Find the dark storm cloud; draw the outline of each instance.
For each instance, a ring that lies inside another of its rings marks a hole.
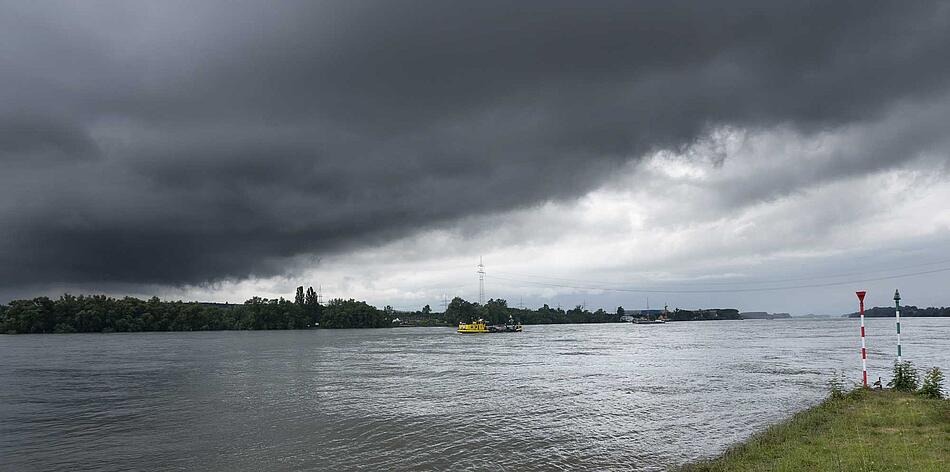
[[[805,133],[879,118],[894,107],[947,93],[950,68],[944,49],[950,42],[950,9],[945,2],[348,2],[94,3],[0,2],[0,158],[5,169],[0,177],[0,283],[9,286],[59,282],[194,283],[279,273],[297,256],[325,254],[361,244],[372,244],[471,214],[483,214],[581,194],[627,161],[654,149],[686,146],[711,128],[790,126]]]
[[[53,118],[21,117],[15,118],[7,116],[5,121],[0,122],[0,155],[11,161],[33,159],[40,161],[47,159],[81,159],[93,155],[97,149],[94,142],[82,128],[73,123],[62,123]]]

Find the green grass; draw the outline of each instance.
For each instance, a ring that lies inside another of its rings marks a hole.
[[[871,391],[859,389],[838,400],[830,399],[815,407],[797,414],[787,421],[774,426],[727,451],[716,459],[685,465],[680,472],[719,471],[939,471],[950,471],[950,400],[936,400],[910,394],[890,391]]]

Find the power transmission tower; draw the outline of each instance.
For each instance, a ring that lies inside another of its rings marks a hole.
[[[443,312],[444,314],[447,310],[448,303],[446,294],[443,294],[442,297],[442,302]]]
[[[480,255],[480,261],[478,267],[477,273],[479,277],[479,304],[484,306],[485,300],[485,296],[484,281],[485,273],[484,266]]]
[[[320,284],[319,286],[318,284],[317,303],[321,305],[323,304],[322,293],[322,284]]]

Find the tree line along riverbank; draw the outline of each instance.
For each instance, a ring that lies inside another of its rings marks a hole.
[[[941,472],[950,470],[950,401],[894,390],[857,389],[845,395],[831,397],[817,406],[799,413],[783,423],[773,426],[725,452],[717,458],[685,465],[679,472],[803,471],[888,471]]]
[[[950,307],[933,307],[921,308],[911,305],[900,307],[901,317],[950,317]],[[895,317],[895,307],[891,306],[889,307],[875,307],[865,310],[865,317]],[[858,318],[860,315],[859,311],[843,315],[852,318]]]
[[[63,295],[57,299],[42,297],[12,301],[0,307],[0,333],[10,334],[174,331],[253,330],[325,328],[382,328],[398,326],[453,326],[479,318],[493,324],[502,324],[511,317],[524,324],[619,323],[626,313],[622,306],[611,312],[600,309],[592,311],[580,306],[566,310],[545,305],[536,309],[513,308],[503,299],[491,299],[483,305],[455,297],[442,313],[435,312],[427,305],[414,312],[397,311],[389,306],[380,309],[363,301],[337,298],[321,304],[313,288],[298,287],[294,300],[254,297],[240,304],[168,301],[153,297],[146,300],[132,297],[115,298],[102,295]],[[741,319],[736,309],[708,309],[704,310],[677,310],[663,314],[671,321],[701,321]],[[654,312],[642,316],[655,319],[659,314]]]
[[[416,311],[397,311],[389,306],[380,309],[363,301],[337,298],[322,304],[312,288],[298,287],[294,300],[253,297],[241,304],[165,301],[155,297],[146,300],[130,297],[117,298],[100,295],[64,295],[56,299],[42,297],[12,301],[0,307],[0,333],[11,334],[38,333],[180,331],[225,330],[261,330],[323,328],[375,328],[401,326],[455,326],[459,323],[481,318],[492,324],[500,324],[511,318],[527,325],[544,324],[610,323],[623,321],[625,314],[654,319],[661,315],[671,321],[707,321],[744,319],[736,309],[715,309],[659,311],[626,311],[621,307],[609,312],[603,309],[591,311],[579,305],[567,310],[546,305],[536,309],[513,308],[504,299],[491,299],[483,305],[455,297],[442,313],[435,312],[427,305]]]
[[[146,300],[130,297],[116,298],[99,295],[87,296],[74,296],[66,294],[57,299],[42,297],[27,300],[15,300],[0,308],[0,333],[14,334],[33,333],[180,331],[303,329],[319,325],[329,328],[367,328],[391,326],[391,322],[384,312],[361,301],[334,299],[325,304],[316,303],[316,298],[299,297],[295,301],[254,297],[241,304],[228,304],[170,301],[163,301],[155,297]]]
[[[177,331],[230,330],[263,330],[325,328],[375,328],[399,326],[453,326],[479,318],[493,324],[502,324],[511,317],[524,324],[620,323],[626,313],[622,306],[611,312],[600,309],[592,311],[580,306],[566,310],[545,305],[536,309],[512,308],[503,299],[491,299],[483,305],[467,301],[459,297],[453,299],[442,313],[433,312],[428,305],[417,311],[400,313],[389,306],[380,309],[365,302],[352,299],[333,299],[321,304],[313,288],[298,287],[294,300],[253,297],[242,304],[166,301],[155,297],[145,300],[132,297],[115,298],[102,295],[63,295],[57,299],[45,297],[12,301],[0,307],[0,333],[11,334],[46,333]],[[675,310],[664,315],[672,321],[687,321],[741,319],[737,309],[708,309],[704,310]],[[655,319],[658,313],[643,315]]]

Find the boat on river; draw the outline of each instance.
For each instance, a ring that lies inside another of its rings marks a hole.
[[[486,323],[483,319],[479,319],[469,323],[459,323],[457,332],[465,334],[486,333],[490,332]]]
[[[523,327],[520,323],[516,323],[510,315],[509,318],[503,328],[503,331],[499,332],[523,332]]]
[[[459,323],[457,331],[458,333],[467,334],[490,333],[515,332],[523,332],[523,327],[520,323],[516,323],[510,316],[505,325],[488,325],[486,321],[481,318],[470,323]]]
[[[663,312],[657,318],[653,319],[649,318],[648,315],[641,313],[639,317],[635,318],[631,321],[634,324],[643,324],[647,325],[658,324],[666,324],[669,312],[668,306],[664,306]]]

